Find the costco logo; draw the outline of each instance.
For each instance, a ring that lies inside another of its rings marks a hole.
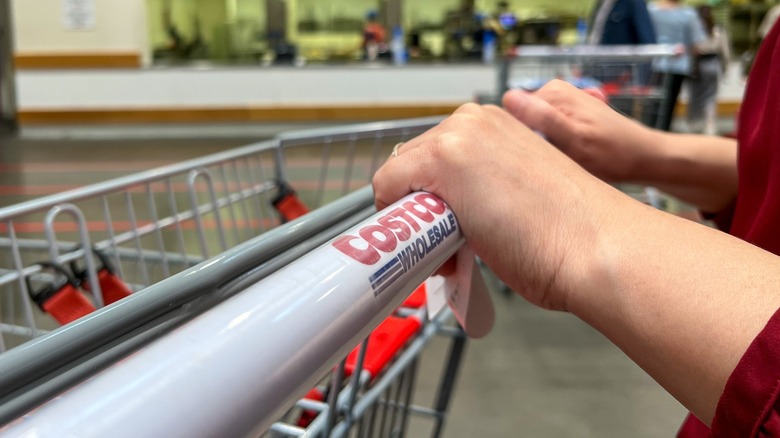
[[[356,235],[347,234],[336,239],[332,245],[342,253],[357,261],[366,265],[375,265],[382,257],[382,253],[396,253],[395,257],[369,277],[376,297],[398,278],[422,260],[443,241],[457,230],[457,224],[454,215],[448,211],[446,204],[437,197],[428,193],[420,193],[383,216],[376,221],[361,228]]]

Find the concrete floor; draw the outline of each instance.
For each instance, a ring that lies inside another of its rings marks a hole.
[[[529,305],[519,297],[502,293],[497,282],[490,276],[497,312],[497,326],[487,338],[469,343],[445,430],[444,437],[566,437],[668,437],[674,435],[685,414],[685,410],[640,369],[598,333],[570,315],[540,310]],[[47,139],[0,136],[0,207],[10,205],[68,187],[74,187],[245,144],[262,139],[249,133],[238,137],[226,138],[113,140],[107,137],[84,140],[53,136]],[[436,341],[425,354],[417,386],[417,401],[422,402],[433,397],[447,348],[447,343]],[[409,436],[425,436],[426,422],[414,420]]]
[[[470,342],[444,436],[452,437],[673,437],[686,413],[685,409],[618,349],[597,332],[569,314],[545,311],[532,306],[519,297],[496,292],[493,299],[498,313],[496,327],[487,338]],[[500,288],[493,282],[493,291]]]

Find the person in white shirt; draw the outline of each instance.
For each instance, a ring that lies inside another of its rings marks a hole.
[[[665,103],[659,111],[658,118],[653,125],[657,128],[668,132],[671,127],[674,107],[685,79],[693,73],[693,56],[696,52],[699,45],[707,39],[696,11],[689,7],[681,5],[682,0],[661,0],[648,6],[649,12],[655,28],[658,43],[680,46],[681,52],[679,56],[658,59],[653,68],[663,77]]]

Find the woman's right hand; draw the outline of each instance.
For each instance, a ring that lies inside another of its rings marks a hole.
[[[507,285],[533,303],[546,308],[575,311],[578,303],[586,302],[591,291],[601,289],[604,236],[623,222],[635,221],[644,212],[652,211],[603,183],[502,109],[494,106],[468,104],[461,107],[437,126],[397,148],[397,153],[376,172],[373,181],[377,207],[381,209],[411,192],[428,191],[438,196],[452,208],[464,237],[477,254]]]
[[[532,129],[541,133],[554,145],[594,175],[608,182],[624,182],[641,180],[642,166],[653,151],[654,137],[658,133],[620,114],[596,97],[561,80],[553,80],[534,93],[515,90],[508,91],[503,98],[503,104],[506,110]]]

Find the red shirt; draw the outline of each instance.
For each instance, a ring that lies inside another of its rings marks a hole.
[[[780,26],[776,25],[764,41],[753,65],[740,112],[738,137],[739,145],[738,161],[739,189],[730,229],[731,234],[780,256],[780,183]],[[749,347],[730,377],[718,404],[711,431],[691,415],[677,434],[681,438],[728,437],[780,437],[780,312],[778,310]]]

